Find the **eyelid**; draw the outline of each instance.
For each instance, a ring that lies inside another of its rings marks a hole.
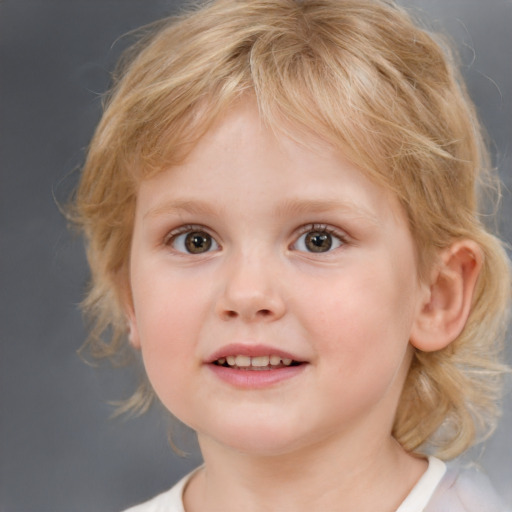
[[[220,244],[216,235],[212,233],[212,230],[207,227],[203,225],[190,224],[186,224],[173,229],[171,231],[167,232],[162,241],[162,245],[166,247],[171,247],[173,241],[181,235],[186,234],[192,232],[203,232],[209,235],[217,246],[220,248]],[[174,251],[179,254],[184,254],[180,251]],[[214,251],[209,251],[202,254],[206,254]],[[199,253],[194,256],[200,255]]]
[[[343,246],[351,242],[352,238],[348,235],[346,231],[340,229],[328,224],[322,223],[311,223],[302,226],[295,231],[294,236],[294,242],[290,246],[292,249],[297,243],[301,236],[309,232],[315,231],[327,233],[337,238],[341,241]],[[324,253],[319,252],[314,254],[321,255],[325,255],[332,251],[328,251]]]
[[[347,232],[339,228],[333,226],[329,224],[321,223],[310,223],[302,226],[296,230],[295,237],[299,237],[303,234],[313,231],[324,232],[331,234],[338,237],[341,241],[347,242],[351,239]]]

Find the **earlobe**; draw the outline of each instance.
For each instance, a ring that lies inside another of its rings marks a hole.
[[[129,342],[135,349],[140,350],[141,346],[140,341],[135,314],[131,306],[126,313],[128,333],[128,338]]]
[[[419,307],[412,330],[410,341],[412,345],[420,350],[427,352],[443,349],[456,339],[462,331],[467,321],[470,312],[474,290],[482,264],[483,256],[480,247],[474,242],[470,240],[462,240],[456,242],[440,253],[437,263],[433,270],[426,298]]]
[[[118,296],[119,302],[121,303],[126,321],[126,329],[129,343],[136,349],[140,349],[141,348],[135,313],[129,277],[125,266],[116,276]]]

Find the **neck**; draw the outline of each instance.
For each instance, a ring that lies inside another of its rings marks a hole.
[[[408,455],[392,437],[376,439],[371,443],[362,444],[354,439],[332,440],[280,455],[264,456],[242,453],[218,444],[210,439],[199,438],[205,462],[205,468],[192,480],[185,494],[185,504],[187,512],[195,512],[219,510],[226,512],[243,510],[247,512],[292,510],[298,512],[315,510],[373,512],[377,505],[379,510],[392,512],[399,506],[426,468],[426,461]]]

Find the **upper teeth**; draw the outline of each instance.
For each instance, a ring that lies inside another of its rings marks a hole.
[[[287,366],[291,365],[293,359],[283,358],[277,355],[263,356],[257,356],[253,357],[241,355],[236,356],[228,356],[225,358],[220,358],[217,362],[221,365],[226,363],[230,366],[247,367],[253,366],[254,367],[264,367],[270,365],[276,366],[280,364]]]

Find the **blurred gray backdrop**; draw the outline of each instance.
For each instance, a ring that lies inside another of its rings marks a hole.
[[[126,421],[109,419],[113,409],[108,401],[126,397],[133,388],[133,374],[126,369],[113,370],[106,364],[95,367],[84,364],[76,354],[86,335],[78,307],[88,279],[81,240],[69,233],[54,199],[65,200],[76,182],[76,169],[83,162],[84,150],[100,116],[101,94],[109,85],[109,73],[127,40],[119,36],[145,23],[175,12],[180,2],[157,0],[4,0],[0,2],[0,472],[0,512],[113,512],[145,499],[170,486],[200,461],[193,443],[186,434],[177,434],[176,442],[193,453],[187,458],[181,458],[169,447],[166,436],[168,420],[157,408],[145,417]],[[433,28],[449,33],[460,53],[469,89],[492,140],[495,160],[506,186],[499,225],[502,235],[512,242],[512,170],[512,0],[402,0],[415,11],[425,13]],[[483,466],[506,501],[512,505],[512,395],[509,381],[504,415],[494,438],[470,454]]]

